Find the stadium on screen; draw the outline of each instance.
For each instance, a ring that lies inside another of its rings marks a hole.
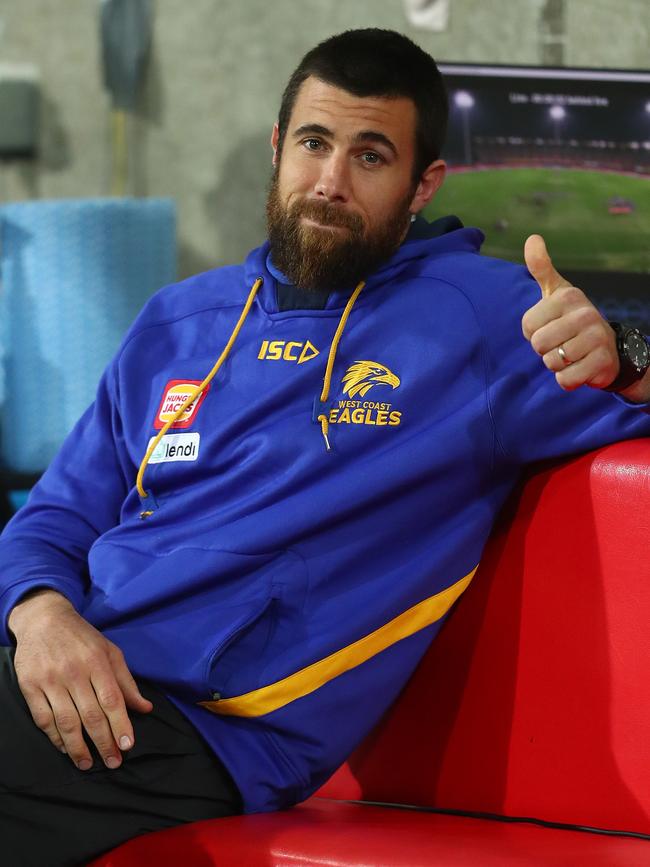
[[[650,331],[650,169],[650,73],[638,71],[440,64],[450,94],[450,125],[444,155],[450,170],[446,183],[423,214],[430,219],[445,213],[456,213],[466,225],[478,225],[486,234],[484,253],[521,262],[524,239],[533,232],[544,234],[556,265],[576,284],[589,293],[610,318],[633,322]]]

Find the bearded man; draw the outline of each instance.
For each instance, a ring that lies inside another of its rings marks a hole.
[[[650,396],[647,344],[633,329],[610,327],[584,295],[555,272],[539,235],[526,243],[526,268],[480,256],[481,233],[447,217],[430,225],[416,215],[432,198],[445,176],[440,154],[446,122],[446,94],[434,61],[406,38],[390,31],[360,30],[330,38],[307,54],[290,79],[272,135],[274,171],[268,199],[269,240],[241,265],[216,269],[160,291],[145,307],[104,374],[94,403],[77,426],[0,542],[3,642],[1,749],[3,847],[20,865],[80,863],[136,834],[202,818],[285,808],[313,794],[375,724],[405,684],[453,604],[472,579],[496,514],[526,463],[649,432],[650,418],[636,407]]]

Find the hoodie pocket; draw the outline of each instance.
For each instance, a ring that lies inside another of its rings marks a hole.
[[[304,612],[308,602],[308,578],[303,559],[292,552],[284,551],[274,557],[272,569],[268,570],[268,581],[262,591],[233,608],[229,606],[222,613],[228,621],[228,629],[222,632],[207,658],[204,669],[204,684],[208,694],[218,693],[223,698],[241,695],[266,685],[264,673],[271,660],[286,659],[286,674],[291,673],[296,665],[301,666],[300,652],[306,643],[306,620]]]
[[[304,631],[303,607],[308,595],[308,576],[302,559],[291,552],[279,550],[262,553],[245,553],[199,544],[168,548],[153,555],[146,547],[103,542],[94,548],[92,591],[83,615],[120,647],[136,673],[161,685],[170,692],[186,700],[207,700],[213,692],[234,694],[256,688],[265,665],[288,645],[298,640]]]
[[[253,601],[234,619],[230,630],[212,651],[207,659],[204,678],[207,692],[214,698],[227,696],[254,689],[260,685],[259,678],[265,653],[273,634],[276,622],[277,599],[273,595]]]

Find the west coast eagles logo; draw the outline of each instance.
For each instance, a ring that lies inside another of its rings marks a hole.
[[[329,417],[330,424],[359,424],[379,426],[397,426],[401,424],[401,412],[393,409],[392,403],[383,401],[353,399],[358,395],[363,399],[374,386],[390,386],[393,390],[398,388],[401,383],[399,377],[383,364],[367,360],[360,360],[354,362],[347,370],[342,380],[343,392],[348,398],[337,402],[338,406],[330,408]]]
[[[357,361],[350,366],[342,380],[344,386],[343,392],[352,398],[359,394],[363,397],[374,386],[381,383],[391,385],[393,389],[399,387],[400,379],[382,364],[370,361]]]

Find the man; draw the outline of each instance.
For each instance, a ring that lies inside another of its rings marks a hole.
[[[430,226],[416,216],[444,180],[440,156],[447,102],[434,61],[402,35],[366,29],[334,36],[306,55],[289,82],[272,136],[275,168],[268,199],[269,243],[252,252],[244,265],[209,272],[157,293],[138,318],[102,379],[95,403],[75,429],[0,544],[4,643],[17,645],[3,660],[3,838],[18,865],[78,863],[139,833],[199,818],[282,808],[308,797],[353,749],[393,701],[475,570],[495,515],[526,463],[649,432],[649,416],[602,390],[611,386],[637,404],[650,397],[647,346],[638,336],[634,357],[579,289],[569,286],[555,270],[538,235],[526,243],[527,269],[477,255],[482,235],[449,217]]]

